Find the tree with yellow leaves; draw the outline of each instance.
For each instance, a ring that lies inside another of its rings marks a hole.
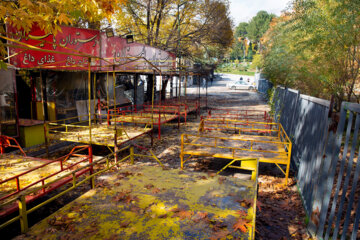
[[[5,36],[5,25],[7,24],[12,25],[19,30],[23,30],[25,33],[29,32],[34,24],[36,24],[47,33],[51,33],[56,34],[61,29],[60,25],[75,25],[85,27],[100,26],[99,22],[106,18],[110,22],[113,13],[121,11],[126,0],[94,0],[90,1],[74,0],[41,0],[37,1],[29,0],[2,0],[0,7],[0,34]],[[6,50],[4,47],[2,42],[0,40],[0,68],[6,66],[2,58],[6,55]]]
[[[117,30],[120,35],[131,33],[135,36],[135,40],[150,45],[166,50],[171,51],[179,55],[186,56],[200,60],[205,58],[210,59],[224,53],[226,49],[231,45],[233,39],[232,24],[229,14],[229,7],[227,1],[223,0],[151,0],[129,0],[122,12],[117,13],[113,16],[122,24],[117,26]]]

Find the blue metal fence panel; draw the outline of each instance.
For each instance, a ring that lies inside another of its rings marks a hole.
[[[263,94],[264,94],[266,98],[270,97],[268,95],[268,92],[271,88],[272,90],[273,84],[271,82],[265,79],[259,79],[258,82],[258,91]]]
[[[293,142],[292,163],[296,166],[298,185],[302,194],[305,205],[305,209],[309,215],[311,212],[313,201],[313,192],[316,185],[319,170],[321,169],[322,154],[327,137],[327,133],[329,102],[325,101],[323,102],[318,99],[300,95],[298,99],[298,105],[296,109],[297,111],[294,115],[294,119],[290,130]]]
[[[320,239],[360,239],[359,225],[360,221],[360,203],[359,199],[360,191],[360,142],[359,138],[360,118],[360,104],[346,103],[342,104],[339,124],[335,125],[339,118],[328,119],[329,102],[324,100],[303,95],[296,91],[277,87],[274,93],[275,116],[282,124],[293,142],[292,157],[292,163],[296,166],[298,185],[303,198],[306,211],[311,218],[309,225],[309,230]]]

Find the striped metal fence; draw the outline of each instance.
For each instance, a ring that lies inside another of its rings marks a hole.
[[[275,91],[274,103],[276,119],[283,125],[293,143],[292,166],[296,173],[298,185],[304,204],[305,209],[309,217],[309,231],[319,239],[360,239],[359,223],[360,215],[360,181],[359,177],[360,171],[359,147],[360,105],[352,103],[343,102],[340,114],[328,116],[330,103],[324,100],[303,95],[297,91],[278,87]]]

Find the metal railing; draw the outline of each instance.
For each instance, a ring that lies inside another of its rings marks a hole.
[[[6,194],[0,198],[1,202],[5,201],[9,201],[16,196],[40,184],[41,185],[36,192],[31,191],[33,194],[26,199],[27,202],[30,202],[44,195],[65,184],[67,181],[63,182],[59,185],[53,186],[49,186],[45,182],[54,177],[57,177],[64,173],[64,172],[73,170],[78,165],[87,161],[91,164],[93,159],[91,146],[77,146],[72,149],[70,153],[54,160],[47,160],[47,162],[36,167],[30,169],[19,174],[17,174],[4,180],[0,181],[0,187],[5,185],[9,186],[13,182],[15,182],[16,188],[11,191],[10,193]],[[16,206],[8,206],[8,208],[0,210],[0,216],[4,216],[9,214],[17,209]],[[31,182],[31,183],[24,186],[21,180],[29,176],[34,177],[34,175],[39,177],[39,179]],[[71,157],[79,157],[82,158],[73,163],[68,166],[64,166],[65,162]],[[58,168],[59,170],[52,172],[45,172],[46,176],[39,175],[38,171],[41,171],[43,169],[47,169],[50,167],[55,169]],[[23,157],[31,160],[44,161],[44,159],[41,159],[29,157]],[[84,174],[88,171],[92,172],[92,168],[90,168],[78,173],[81,175]],[[86,155],[78,153],[81,153],[87,151]]]
[[[290,161],[292,144],[280,124],[278,135],[279,136],[274,139],[265,140],[243,137],[210,136],[205,135],[185,134],[181,134],[181,154],[180,152],[181,168],[183,169],[186,162],[193,156],[207,156],[228,159],[232,159],[251,158],[250,153],[260,154],[258,157],[260,162],[274,163],[278,167],[285,176],[285,184],[287,184],[290,166]],[[279,164],[286,165],[286,170],[284,171]],[[210,152],[207,148],[216,149],[214,152]],[[184,157],[185,155],[190,155],[186,160]],[[266,154],[270,154],[271,156],[267,158]],[[261,147],[257,146],[261,145]],[[270,150],[275,149],[277,150]]]
[[[69,118],[50,122],[45,125],[45,131],[47,134],[46,138],[57,139],[64,141],[78,142],[101,145],[110,147],[114,147],[121,144],[134,139],[152,131],[150,124],[144,124],[144,127],[136,126],[136,129],[140,132],[135,136],[130,137],[129,131],[130,133],[131,129],[124,125],[120,126],[116,125],[117,121],[116,122],[115,116],[111,117],[107,114],[96,114],[100,118],[108,118],[107,124],[98,123],[99,120],[95,119],[91,120],[91,124],[89,124],[89,120],[83,121],[78,121],[70,123],[65,122],[69,120],[77,119],[77,117]],[[105,141],[105,139],[110,139],[109,141]],[[74,136],[77,132],[77,137]]]
[[[280,137],[280,135],[284,135],[285,132],[282,128],[281,124],[272,122],[260,122],[244,120],[240,120],[223,118],[205,118],[200,121],[199,132],[220,131],[229,131],[236,134],[257,133],[267,134],[267,135]]]
[[[320,239],[359,239],[360,235],[359,225],[360,219],[360,202],[358,197],[360,190],[360,133],[360,104],[343,102],[340,113],[340,119],[336,133],[330,130],[324,154],[321,159],[317,174],[313,177],[315,186],[303,190],[301,194],[307,194],[307,191],[312,190],[311,215],[309,227],[311,233]]]
[[[108,126],[111,122],[118,123],[144,124],[147,125],[158,125],[158,139],[161,139],[161,125],[164,125],[173,120],[178,118],[178,129],[180,126],[180,117],[181,115],[180,106],[169,106],[157,105],[153,106],[145,105],[141,105],[142,109],[136,108],[130,108],[126,107],[124,108],[110,109],[107,116]],[[186,112],[185,117],[186,119]]]
[[[15,138],[6,136],[4,135],[0,135],[0,154],[4,154],[5,152],[5,148],[15,148],[19,149],[20,152],[25,156],[26,156],[26,154],[23,150],[20,145]]]
[[[266,111],[261,110],[243,109],[239,109],[217,108],[211,108],[211,109],[207,111],[207,115],[203,116],[202,115],[202,119],[208,119],[212,118],[221,119],[229,119],[238,120],[251,121],[266,122],[268,123],[273,121],[271,115]]]
[[[16,216],[5,222],[0,225],[0,230],[15,222],[20,220],[21,232],[24,233],[28,231],[28,215],[33,212],[58,198],[71,191],[88,181],[93,189],[95,186],[95,177],[107,171],[116,166],[120,163],[125,161],[129,159],[132,165],[134,162],[134,157],[142,157],[154,159],[162,167],[164,167],[160,160],[155,156],[151,150],[149,150],[151,155],[137,154],[134,153],[134,147],[145,148],[135,145],[130,145],[123,148],[100,159],[95,160],[88,164],[72,171],[62,176],[55,180],[45,184],[28,192],[19,195],[18,199],[13,199],[5,203],[0,205],[0,209],[1,208],[10,204],[17,202],[19,211],[19,215]],[[69,179],[72,184],[65,189],[58,193],[54,196],[36,205],[29,209],[27,207],[26,197],[37,192],[42,189],[50,186],[64,180],[65,179]],[[82,179],[79,179],[80,175],[78,173],[86,169],[92,169],[93,171],[87,176]],[[122,152],[129,149],[129,154],[119,159],[115,156]],[[95,172],[95,166],[98,166],[100,170]]]

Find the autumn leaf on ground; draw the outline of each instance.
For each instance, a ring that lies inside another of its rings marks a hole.
[[[120,223],[119,226],[120,228],[124,228],[128,227],[131,222],[127,221]]]
[[[197,214],[193,216],[192,220],[197,223],[201,221],[202,220],[206,221],[210,220],[208,218],[208,213],[206,212],[197,212]]]
[[[261,212],[261,208],[263,205],[263,203],[258,200],[257,199],[256,205],[259,210],[259,212]]]
[[[48,220],[48,224],[54,226],[64,226],[70,224],[72,221],[72,219],[66,216],[61,216],[59,217],[55,217],[51,218]]]
[[[317,227],[319,223],[319,216],[320,214],[319,209],[317,206],[316,210],[313,211],[311,215],[311,220]]]
[[[172,212],[177,213],[181,211],[181,210],[185,210],[184,209],[178,208],[174,208],[168,211]]]
[[[248,216],[247,215],[247,213],[243,210],[238,210],[236,213],[238,214],[240,218]]]
[[[113,197],[114,202],[115,200],[116,202],[125,200],[127,196],[127,194],[123,192],[118,193],[115,197]]]
[[[96,228],[91,228],[84,231],[84,232],[88,234],[92,234],[98,231],[98,229]]]
[[[237,222],[233,225],[234,231],[234,232],[238,230],[239,230],[244,233],[248,231],[248,227],[249,229],[252,225],[248,222],[248,220],[243,218],[239,218]]]
[[[237,202],[239,202],[242,207],[247,208],[251,207],[253,203],[253,200],[245,199],[241,199],[243,200],[237,200]]]
[[[225,230],[216,231],[210,238],[210,240],[213,240],[226,239],[226,238],[231,232],[225,229]]]
[[[102,180],[98,182],[97,182],[95,186],[96,187],[102,188],[106,187],[110,186],[109,185],[106,181]]]
[[[144,186],[146,189],[150,189],[154,187],[154,185],[152,184],[148,184]]]
[[[213,231],[217,232],[221,230],[222,229],[227,227],[227,225],[224,221],[217,219],[219,220],[216,220],[213,224],[213,228],[212,226]]]
[[[219,177],[218,180],[219,184],[222,184],[225,180],[227,178],[223,177]]]
[[[45,233],[54,233],[58,231],[56,228],[50,227],[45,229]]]
[[[285,210],[288,211],[292,210],[293,208],[290,204],[290,200],[288,199],[283,200],[280,204],[280,207]]]
[[[118,202],[123,201],[128,204],[132,202],[132,201],[136,201],[140,200],[135,196],[135,197],[131,195],[127,192],[121,192],[119,193],[115,196],[113,197],[113,201]]]
[[[193,213],[192,211],[188,211],[183,209],[178,209],[174,210],[171,210],[176,213],[171,217],[175,218],[173,217],[179,217],[181,221],[182,220],[186,218],[190,219],[192,217]]]
[[[129,194],[125,200],[126,203],[128,204],[134,201],[138,201],[139,199],[135,196],[133,196]]]
[[[156,194],[160,192],[161,190],[158,188],[153,188],[152,191],[153,194]]]

